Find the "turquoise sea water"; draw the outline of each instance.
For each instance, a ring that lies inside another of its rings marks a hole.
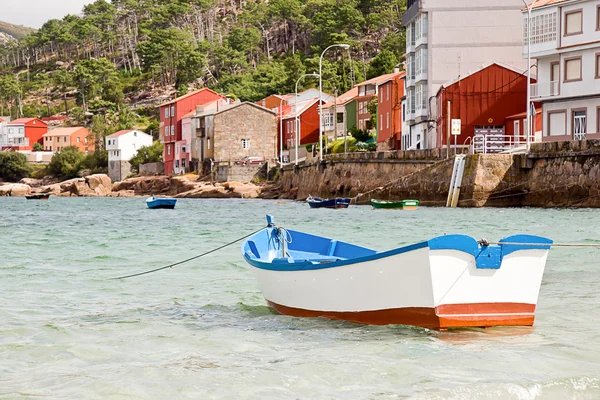
[[[175,210],[147,210],[142,199],[92,198],[52,198],[48,201],[28,201],[23,198],[0,198],[0,399],[404,399],[600,399],[600,248],[553,248],[550,253],[540,295],[534,328],[500,328],[440,332],[405,326],[374,327],[319,319],[301,319],[278,315],[267,308],[250,270],[240,255],[239,244],[174,268],[127,280],[113,280],[109,278],[159,267],[209,250],[264,226],[266,213],[272,213],[280,225],[350,241],[383,250],[446,233],[464,233],[493,240],[515,233],[543,234],[559,242],[599,243],[600,210],[476,209],[421,208],[416,211],[375,210],[365,206],[339,210],[311,210],[306,204],[286,201],[206,199],[180,199]]]

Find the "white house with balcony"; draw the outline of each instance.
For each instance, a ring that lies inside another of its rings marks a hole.
[[[142,146],[151,146],[153,142],[152,136],[139,130],[121,130],[106,137],[106,149],[108,153],[108,167],[109,177],[114,181],[120,181],[126,178],[131,172],[130,160]]]
[[[449,81],[456,80],[494,61],[499,61],[526,72],[527,62],[521,58],[522,38],[522,16],[520,10],[523,5],[522,0],[458,0],[450,2],[446,0],[407,0],[407,8],[402,18],[402,23],[406,28],[406,123],[411,136],[415,137],[421,148],[438,147],[435,121],[437,117],[435,96],[440,86]]]
[[[600,2],[596,0],[555,0],[534,2],[531,13],[530,33],[528,36],[528,10],[523,10],[523,57],[527,57],[529,35],[530,39],[531,57],[537,59],[537,84],[532,84],[531,91],[532,100],[542,102],[543,124],[543,141],[578,140],[589,138],[600,138]]]

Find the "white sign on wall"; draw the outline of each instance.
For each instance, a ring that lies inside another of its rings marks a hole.
[[[452,119],[451,122],[451,131],[452,135],[460,135],[461,133],[461,120],[459,119]]]

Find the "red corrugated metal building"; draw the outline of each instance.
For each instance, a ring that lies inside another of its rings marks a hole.
[[[299,116],[300,124],[300,145],[318,143],[319,139],[319,119],[318,108],[319,98],[298,103],[298,108],[297,113],[293,104],[289,110],[284,107],[284,114],[282,119],[283,137],[283,143],[288,149],[294,147],[295,137],[295,131],[294,122],[297,115]]]
[[[461,119],[461,133],[456,137],[458,146],[471,144],[475,133],[506,136],[510,131],[512,135],[513,130],[507,130],[505,124],[506,118],[527,111],[527,71],[520,71],[499,62],[494,62],[458,80],[442,85],[437,94],[437,145],[441,147],[447,145],[448,128],[448,105],[450,109],[450,119]],[[450,144],[454,145],[454,137],[450,137]],[[524,136],[521,141],[525,140]]]
[[[204,88],[199,90],[192,92],[160,105],[160,119],[159,132],[160,138],[164,145],[163,154],[164,170],[167,175],[173,173],[174,162],[176,150],[176,142],[182,140],[182,126],[181,122],[184,116],[194,110],[197,105],[202,105],[209,102],[220,99],[225,97],[207,88]]]

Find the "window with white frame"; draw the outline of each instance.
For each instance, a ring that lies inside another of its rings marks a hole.
[[[411,33],[410,40],[411,45],[414,46],[415,44],[415,22],[412,22],[410,25],[411,29]]]
[[[527,41],[530,36],[532,44],[545,43],[545,42],[556,41],[557,37],[557,12],[552,12],[547,14],[532,16],[531,19],[531,28],[530,35],[527,34],[528,24],[527,18],[525,18],[523,25],[523,42],[525,46],[529,43]]]
[[[407,44],[414,43],[414,42],[412,39],[412,24],[408,24],[407,29],[406,27],[406,32]]]
[[[415,60],[415,64],[414,62],[415,68],[415,75],[420,75],[422,71],[421,53],[421,49],[420,49],[416,51]]]
[[[410,113],[413,114],[414,114],[416,110],[415,109],[416,106],[415,101],[415,90],[416,89],[412,88],[410,90]]]
[[[249,149],[250,147],[250,139],[243,139],[241,140],[242,144],[242,148],[245,149]]]
[[[422,49],[421,50],[421,69],[422,73],[427,73],[427,50],[428,49],[424,48]]]
[[[211,142],[210,138],[207,138],[207,149],[209,149],[210,151],[211,146]]]
[[[165,118],[169,118],[169,107],[166,107],[164,111],[165,111],[164,114]]]
[[[558,136],[566,134],[566,114],[563,110],[559,112],[548,112],[548,132],[549,136]]]
[[[521,135],[520,122],[520,120],[515,120],[514,123],[514,135],[516,136]]]
[[[171,125],[171,136],[175,135],[175,126],[173,125]]]
[[[565,77],[564,81],[566,82],[573,81],[577,81],[582,79],[582,57],[575,57],[566,59],[565,60]]]
[[[386,115],[386,129],[389,129],[389,112],[387,112]]]
[[[169,144],[167,147],[167,154],[170,155],[171,153],[171,147]]]
[[[415,57],[414,55],[410,55],[409,59],[410,69],[410,74],[409,78],[413,80],[415,79]]]
[[[574,140],[585,140],[586,128],[587,123],[586,122],[586,110],[573,110],[573,136]]]
[[[428,106],[427,90],[427,86],[426,84],[422,84],[421,87],[422,106],[423,111],[424,110],[427,110]]]
[[[380,115],[379,122],[379,129],[383,129],[383,115]]]
[[[425,39],[427,36],[427,14],[421,14],[421,25],[422,35]]]
[[[415,107],[417,111],[420,111],[422,108],[422,94],[421,87],[424,86],[420,83],[416,85],[415,96]]]
[[[174,117],[175,115],[175,107],[173,104],[171,107],[170,113],[171,117]]]
[[[420,40],[422,36],[421,21],[421,16],[417,17],[414,24],[415,34],[415,41],[416,41]]]

